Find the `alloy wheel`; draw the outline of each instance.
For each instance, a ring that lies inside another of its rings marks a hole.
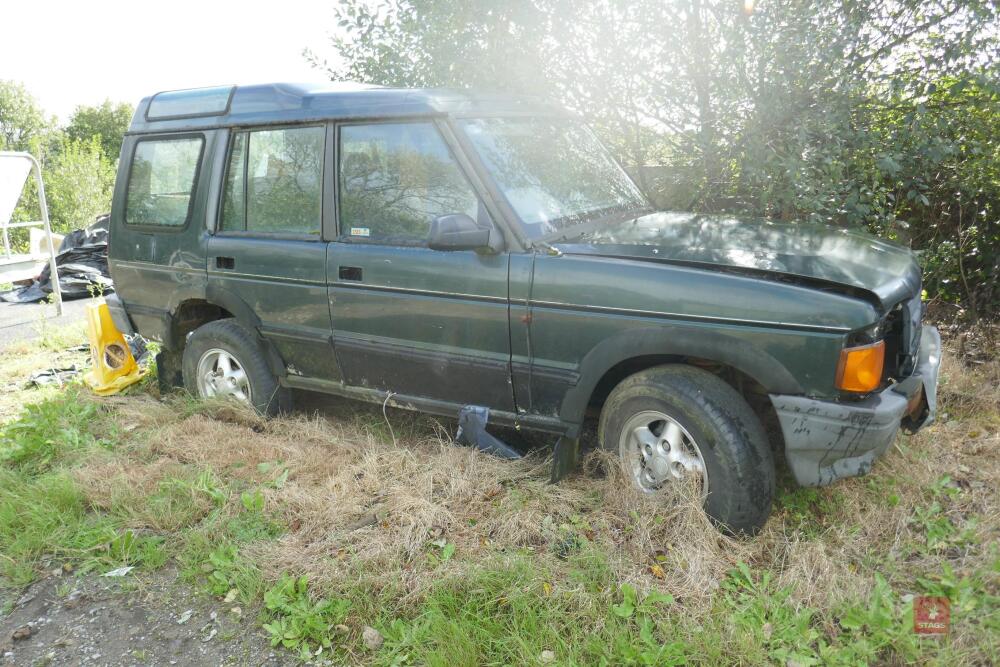
[[[692,477],[699,480],[703,496],[709,488],[707,469],[698,445],[688,431],[676,420],[663,412],[655,411],[643,411],[630,418],[622,429],[619,448],[621,460],[637,485],[644,492],[651,493],[661,489],[667,484]]]
[[[251,386],[247,375],[242,365],[235,356],[223,349],[214,348],[205,352],[199,360],[197,368],[197,383],[199,394],[203,398],[219,396],[224,397],[230,397],[247,404],[251,404]]]

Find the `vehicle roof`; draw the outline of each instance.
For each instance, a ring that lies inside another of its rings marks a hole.
[[[218,114],[161,116],[149,113],[151,103],[160,93],[143,98],[136,110],[129,129],[130,133],[207,129],[243,125],[255,125],[356,118],[383,118],[456,114],[475,114],[490,115],[528,113],[561,113],[560,108],[542,103],[539,99],[496,94],[486,94],[444,89],[414,89],[392,88],[353,83],[287,83],[223,86],[216,91],[233,90],[225,110]],[[192,93],[212,89],[191,89]]]

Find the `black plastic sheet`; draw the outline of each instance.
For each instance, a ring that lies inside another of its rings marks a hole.
[[[70,232],[63,240],[56,257],[61,294],[64,301],[113,292],[113,283],[110,277],[107,260],[108,244],[107,216],[101,216],[90,228]],[[18,287],[0,294],[0,300],[12,303],[34,303],[47,298],[53,291],[50,266],[47,262],[38,278],[30,285]]]

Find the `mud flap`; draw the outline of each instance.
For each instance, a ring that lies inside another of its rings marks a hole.
[[[468,405],[459,410],[458,429],[455,440],[462,444],[474,447],[486,453],[492,454],[504,459],[513,460],[522,458],[522,454],[507,444],[487,432],[486,427],[489,417],[489,409],[483,406]]]
[[[565,436],[560,436],[556,443],[553,452],[553,459],[550,479],[550,483],[556,483],[569,475],[576,466],[577,459],[579,448],[579,439]]]
[[[158,387],[161,394],[167,394],[176,389],[184,387],[181,366],[181,354],[174,351],[169,351],[164,349],[157,353],[155,357],[155,362],[157,370],[157,375]]]

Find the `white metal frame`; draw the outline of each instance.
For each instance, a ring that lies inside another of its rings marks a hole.
[[[5,259],[12,259],[9,237],[9,229],[42,226],[46,235],[49,253],[50,274],[58,317],[62,315],[62,301],[56,261],[56,250],[53,243],[46,198],[40,165],[34,156],[26,152],[0,152],[0,159],[17,159],[29,161],[35,178],[38,190],[39,204],[42,220],[16,223],[9,220],[0,220],[0,227]]]

